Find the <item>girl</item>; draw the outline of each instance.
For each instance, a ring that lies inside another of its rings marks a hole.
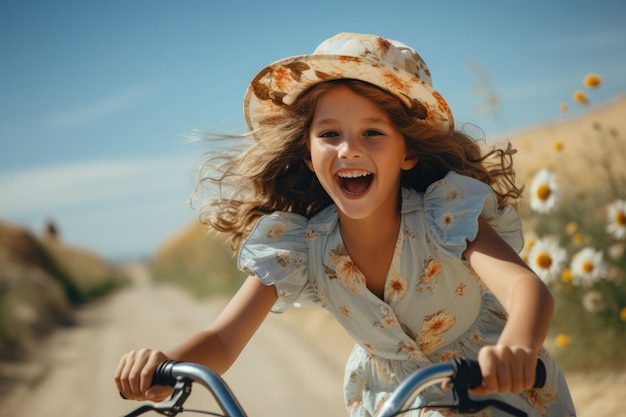
[[[323,42],[312,55],[287,58],[265,68],[254,78],[246,94],[244,107],[252,144],[245,152],[223,155],[218,173],[200,180],[228,186],[232,194],[206,204],[204,222],[229,235],[241,269],[251,274],[215,323],[166,353],[145,349],[123,355],[115,375],[118,390],[128,398],[161,400],[169,393],[162,387],[149,387],[151,376],[158,363],[170,359],[201,363],[222,374],[231,365],[270,311],[283,311],[291,305],[317,304],[331,312],[357,343],[345,368],[345,404],[351,416],[372,416],[403,379],[422,366],[454,357],[478,359],[485,381],[474,393],[497,397],[532,415],[574,416],[574,408],[561,371],[543,347],[554,305],[549,291],[516,254],[522,248],[521,223],[512,205],[522,192],[515,186],[511,147],[483,152],[474,140],[453,128],[453,119],[445,100],[432,88],[429,70],[418,54],[408,46],[373,35],[342,33]],[[546,363],[548,379],[543,389],[532,389],[537,356]],[[416,400],[421,403],[450,396],[449,390],[434,389]],[[441,409],[427,415],[441,416]]]

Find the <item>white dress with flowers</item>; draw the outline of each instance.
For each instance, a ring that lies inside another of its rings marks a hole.
[[[368,290],[364,277],[348,256],[339,231],[337,210],[333,204],[310,219],[291,213],[279,212],[262,217],[240,249],[238,262],[241,269],[255,273],[266,285],[275,285],[279,298],[272,311],[280,312],[292,305],[319,305],[331,313],[357,343],[346,364],[344,388],[346,407],[352,417],[372,416],[399,383],[417,369],[426,365],[456,357],[476,358],[482,345],[495,343],[506,321],[506,312],[462,258],[466,243],[474,239],[478,230],[478,218],[481,214],[509,245],[519,251],[523,245],[520,220],[513,208],[498,209],[496,197],[491,188],[479,181],[450,172],[445,178],[433,184],[424,193],[402,189],[401,225],[382,300]],[[495,395],[534,416],[574,416],[572,401],[561,371],[546,351],[542,351],[548,377],[545,387],[520,394]],[[417,399],[418,403],[447,400],[451,392],[433,388]],[[497,410],[486,409],[481,415],[499,415]],[[454,415],[441,410],[426,415]]]

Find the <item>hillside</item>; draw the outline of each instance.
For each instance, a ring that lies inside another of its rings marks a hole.
[[[3,365],[0,369],[0,394],[12,381],[14,376],[8,363],[28,360],[45,337],[61,326],[72,326],[75,321],[74,311],[78,307],[109,292],[113,289],[125,284],[127,278],[123,272],[115,266],[110,264],[97,255],[83,249],[68,246],[53,235],[38,236],[28,231],[0,221],[0,361]]]

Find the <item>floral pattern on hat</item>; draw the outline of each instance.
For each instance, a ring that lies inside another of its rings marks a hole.
[[[260,71],[250,84],[244,100],[244,112],[249,128],[254,130],[261,120],[272,115],[283,106],[291,105],[302,92],[315,84],[332,79],[356,79],[372,84],[394,95],[406,105],[414,116],[425,124],[444,130],[453,129],[454,125],[452,114],[446,100],[433,88],[430,72],[426,64],[418,53],[410,47],[400,42],[386,39],[376,35],[349,33],[341,33],[321,43],[312,54],[292,57],[279,60]]]

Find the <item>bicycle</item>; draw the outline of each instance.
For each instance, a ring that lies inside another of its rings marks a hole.
[[[153,385],[166,385],[174,387],[174,391],[167,400],[157,403],[146,403],[121,417],[136,417],[149,411],[153,411],[169,417],[175,416],[183,411],[200,413],[220,417],[248,417],[226,382],[215,372],[201,365],[186,362],[166,361],[158,366],[153,377]],[[426,388],[450,380],[455,400],[452,404],[427,404],[422,407],[453,409],[460,413],[475,413],[487,407],[494,407],[517,417],[528,417],[525,412],[498,400],[490,399],[476,400],[469,397],[468,389],[479,386],[483,380],[477,361],[462,359],[453,359],[417,370],[401,383],[383,405],[375,417],[395,417],[407,412],[417,410],[417,408],[409,408],[416,396]],[[190,394],[193,383],[201,384],[212,394],[223,414],[204,410],[186,409],[183,406]],[[538,360],[534,388],[540,388],[545,384],[546,372],[544,364]]]

